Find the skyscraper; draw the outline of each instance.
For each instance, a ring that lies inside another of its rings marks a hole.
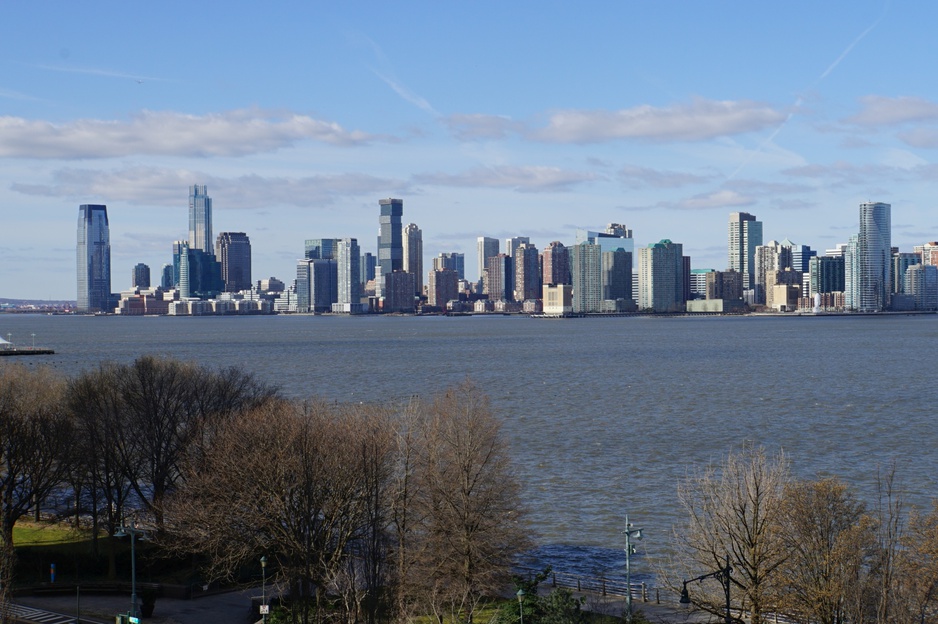
[[[209,254],[214,254],[212,232],[212,200],[207,194],[207,187],[203,185],[191,185],[189,189],[189,234],[188,241],[190,249],[197,249]]]
[[[360,276],[361,253],[356,238],[345,238],[336,240],[337,290],[336,302],[332,306],[332,312],[351,314],[359,314],[365,311],[361,302],[362,295]]]
[[[679,312],[683,310],[684,281],[683,276],[684,267],[682,245],[666,239],[638,250],[639,282],[639,308],[659,312]]]
[[[529,237],[512,237],[505,239],[505,246],[504,253],[510,257],[514,258],[514,252],[521,244],[530,244]]]
[[[573,298],[572,303],[574,313],[595,313],[601,311],[602,293],[602,268],[601,264],[602,252],[602,247],[598,244],[587,242],[581,242],[571,247],[571,270]]]
[[[864,203],[860,205],[860,229],[857,241],[857,269],[856,274],[858,281],[856,292],[857,298],[854,303],[857,310],[863,312],[876,312],[885,310],[888,306],[891,287],[891,204],[877,203]]]
[[[441,252],[438,256],[433,259],[433,270],[437,270],[450,269],[456,271],[457,275],[457,279],[461,280],[465,279],[465,259],[464,254],[455,252],[449,253],[445,252]]]
[[[77,310],[84,312],[95,312],[108,311],[110,307],[111,292],[109,226],[106,205],[80,205],[77,232]]]
[[[403,270],[415,275],[415,294],[419,295],[423,295],[423,255],[422,232],[416,224],[411,223],[404,227],[402,237]]]
[[[237,292],[250,289],[252,284],[251,265],[251,246],[249,237],[244,232],[223,232],[218,235],[215,245],[215,254],[221,268],[221,278],[226,292]]]
[[[134,266],[132,273],[132,287],[149,288],[151,283],[150,270],[149,266],[144,263],[139,263]]]
[[[755,275],[755,248],[762,245],[763,237],[762,222],[756,220],[755,216],[742,212],[730,213],[728,231],[728,268],[742,273],[743,290],[751,290],[756,282]]]
[[[546,247],[542,253],[542,283],[548,285],[571,284],[570,260],[569,262],[570,255],[568,249],[559,241],[553,241]]]
[[[540,260],[540,256],[536,246],[528,243],[523,243],[515,248],[512,259],[514,271],[514,301],[522,301],[540,299],[542,295]]]
[[[380,213],[379,220],[378,254],[376,270],[376,296],[383,297],[384,283],[384,276],[403,269],[402,215],[403,211],[403,200],[390,198],[379,200]]]
[[[484,283],[485,272],[488,266],[488,259],[498,255],[499,251],[499,243],[498,239],[483,236],[477,238],[478,266],[479,284]]]

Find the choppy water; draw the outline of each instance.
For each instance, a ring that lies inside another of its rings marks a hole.
[[[938,393],[934,361],[938,332],[937,316],[793,318],[633,318],[546,320],[506,317],[419,318],[393,317],[104,318],[0,315],[0,334],[28,346],[36,333],[36,344],[57,349],[54,356],[16,359],[31,366],[43,362],[70,373],[106,360],[129,361],[143,353],[160,353],[209,365],[239,365],[295,396],[318,395],[337,400],[368,401],[427,395],[469,377],[485,389],[502,416],[543,556],[560,568],[596,573],[621,571],[625,513],[646,532],[642,548],[651,555],[666,551],[673,525],[680,520],[676,497],[676,483],[689,471],[715,461],[747,440],[788,453],[797,476],[839,475],[869,498],[879,469],[895,461],[907,500],[921,506],[938,496],[938,427],[935,422]]]

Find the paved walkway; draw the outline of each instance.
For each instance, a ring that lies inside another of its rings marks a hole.
[[[149,624],[246,624],[251,621],[249,617],[252,596],[260,597],[260,587],[206,596],[188,600],[161,597],[157,600],[153,617],[143,620]],[[16,614],[25,621],[46,624],[71,624],[75,621],[76,609],[76,596],[20,596],[15,598],[15,604],[21,609],[29,608],[52,612],[58,619],[39,619],[37,614]],[[80,603],[82,623],[102,622],[108,624],[114,623],[116,614],[127,613],[130,607],[130,596],[110,595],[90,595],[81,597]]]

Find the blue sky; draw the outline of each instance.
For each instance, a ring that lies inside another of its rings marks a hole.
[[[860,2],[551,2],[7,3],[0,30],[0,297],[73,299],[75,295],[75,230],[79,203],[105,203],[111,220],[113,290],[129,288],[132,265],[145,261],[155,273],[171,259],[171,242],[187,237],[188,185],[206,184],[214,202],[214,231],[245,231],[253,241],[253,277],[292,280],[306,238],[355,236],[365,251],[375,251],[379,198],[404,198],[404,220],[422,227],[427,261],[441,251],[466,253],[468,278],[475,277],[475,237],[527,236],[541,248],[554,239],[572,244],[576,227],[598,229],[613,221],[631,226],[639,246],[666,238],[682,243],[695,268],[725,268],[727,214],[746,210],[764,222],[765,240],[791,239],[824,251],[857,231],[858,204],[868,200],[892,203],[893,244],[904,250],[938,238],[938,218],[933,199],[938,145],[937,4]]]

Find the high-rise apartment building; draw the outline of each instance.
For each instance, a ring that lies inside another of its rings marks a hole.
[[[385,276],[397,271],[403,271],[403,253],[402,228],[403,200],[399,199],[388,198],[379,200],[380,212],[379,221],[378,254],[376,272],[376,295],[381,298],[383,295]]]
[[[632,300],[632,253],[620,248],[614,251],[603,251],[601,255],[602,298],[607,301],[626,300]]]
[[[209,254],[214,254],[212,232],[212,200],[207,194],[207,187],[203,185],[191,185],[189,189],[189,234],[188,241],[190,249],[197,249]]]
[[[809,296],[820,293],[845,292],[845,276],[844,255],[835,256],[812,257],[809,262],[810,282]]]
[[[449,268],[440,268],[429,272],[428,279],[428,304],[439,308],[445,310],[446,306],[449,301],[458,299],[459,294],[458,289],[458,285],[459,279],[456,271]]]
[[[602,312],[603,293],[602,288],[602,249],[600,245],[587,242],[581,242],[570,247],[572,287],[572,311],[577,314]]]
[[[361,254],[356,238],[344,238],[337,241],[336,250],[337,282],[337,296],[336,301],[332,306],[332,311],[345,314],[359,314],[363,312],[362,295],[360,276],[360,268]]]
[[[498,239],[483,236],[477,238],[478,269],[479,283],[484,285],[485,272],[488,266],[488,262],[489,258],[499,255],[499,243]]]
[[[905,293],[905,276],[908,268],[915,265],[922,264],[922,257],[921,253],[912,253],[904,252],[902,253],[894,253],[891,258],[892,292],[899,294]]]
[[[938,310],[938,266],[919,264],[909,266],[904,277],[905,282],[903,290],[913,298],[915,310],[932,311]]]
[[[163,290],[169,290],[175,287],[173,264],[164,264],[162,268],[161,279],[161,286]]]
[[[891,289],[891,204],[877,202],[860,204],[860,229],[857,241],[857,274],[858,282],[856,292],[857,297],[854,303],[856,309],[861,312],[879,312],[888,308]]]
[[[132,273],[132,287],[137,288],[149,288],[151,281],[150,270],[149,266],[144,263],[139,263],[134,266]]]
[[[523,243],[515,249],[512,260],[514,267],[514,301],[522,301],[541,299],[541,277],[539,253],[536,247],[528,243]]]
[[[433,259],[433,270],[450,269],[456,271],[459,280],[465,280],[465,255],[461,253],[449,253],[441,252],[438,256]]]
[[[489,258],[484,281],[484,291],[490,301],[512,301],[514,294],[513,278],[514,268],[511,259],[507,254],[500,253],[495,256]]]
[[[568,248],[563,245],[560,241],[553,241],[546,247],[542,253],[542,280],[543,284],[548,285],[571,284],[570,255]]]
[[[111,289],[109,227],[106,205],[85,204],[80,206],[77,231],[77,310],[83,312],[101,312],[110,311]]]
[[[309,239],[305,240],[304,249],[304,257],[308,259],[334,259],[337,242],[338,239],[330,238],[322,238],[318,239]]]
[[[744,212],[730,213],[728,231],[728,268],[737,271],[742,274],[743,288],[750,291],[756,282],[755,261],[755,249],[762,244],[763,238],[762,222],[756,220],[755,216]]]
[[[681,312],[684,307],[684,262],[681,244],[665,239],[638,250],[639,286],[639,308],[659,313],[664,312]]]
[[[333,305],[337,300],[337,264],[335,260],[329,259],[304,259],[297,260],[296,289],[297,311],[303,313],[322,313],[331,311]]]
[[[216,258],[220,265],[222,283],[226,292],[237,292],[250,289],[252,284],[251,265],[251,246],[249,237],[244,232],[223,232],[218,235],[215,245],[215,252]]]
[[[411,223],[404,227],[402,236],[403,270],[415,276],[415,294],[419,295],[423,295],[423,249],[422,232],[416,224]]]
[[[514,258],[514,251],[520,246],[524,244],[530,244],[529,237],[511,237],[506,239],[505,240],[505,246],[504,253],[510,257]]]

